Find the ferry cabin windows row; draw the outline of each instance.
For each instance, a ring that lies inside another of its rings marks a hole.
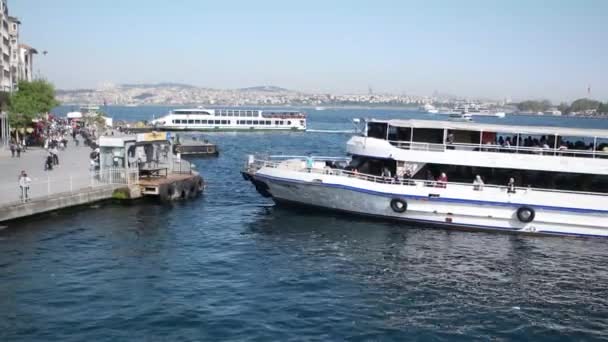
[[[175,119],[171,122],[174,124],[182,124],[205,125],[228,125],[233,124],[233,120],[210,120],[190,119],[186,120],[182,119]],[[273,122],[270,120],[236,120],[236,125],[273,125]],[[275,121],[274,125],[280,126],[285,125],[291,125],[291,121]]]
[[[259,111],[253,110],[215,110],[215,116],[232,117],[259,117]],[[176,110],[172,113],[179,115],[210,115],[212,114],[206,111],[194,110]]]
[[[426,128],[418,128],[391,126],[386,123],[378,122],[369,122],[367,128],[367,136],[394,142],[408,142],[441,145],[447,144],[448,149],[460,148],[457,146],[485,146],[490,145],[501,148],[499,152],[511,152],[515,148],[522,149],[517,153],[533,152],[537,150],[540,155],[544,151],[561,151],[562,155],[573,155],[566,151],[595,151],[608,153],[608,139],[599,138],[595,139],[588,137],[573,137],[550,135],[519,134],[504,132],[485,132],[448,129],[444,138],[444,129]]]
[[[259,111],[253,110],[216,110],[215,112],[216,116],[233,117],[259,117]]]

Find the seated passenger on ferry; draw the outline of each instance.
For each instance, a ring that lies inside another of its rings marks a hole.
[[[437,179],[437,187],[444,188],[448,187],[447,186],[448,178],[446,174],[447,173],[442,172],[440,176]]]
[[[473,182],[473,186],[474,190],[478,191],[482,191],[483,189],[484,183],[480,175],[476,175],[476,177]]]
[[[430,170],[427,170],[426,173],[426,179],[425,186],[427,186],[432,187],[435,182],[435,178],[433,174]]]
[[[515,186],[515,181],[513,177],[511,177],[507,185],[507,193],[516,193]]]
[[[403,184],[410,185],[414,184],[413,183],[411,180],[413,176],[412,175],[411,170],[407,169],[406,169],[402,176],[403,180]]]
[[[391,172],[388,167],[387,168],[386,166],[382,168],[382,171],[381,176],[383,177],[390,178],[391,176]]]

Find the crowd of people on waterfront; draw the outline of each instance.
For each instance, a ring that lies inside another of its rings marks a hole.
[[[15,132],[9,144],[12,158],[20,158],[22,153],[35,146],[42,149],[44,151],[42,163],[43,170],[49,172],[60,166],[60,152],[67,151],[71,142],[76,147],[80,146],[81,139],[85,145],[90,147],[93,151],[91,156],[92,162],[99,163],[98,147],[95,142],[97,138],[97,130],[94,126],[90,127],[76,124],[67,120],[68,119],[50,117],[49,119],[38,123],[27,131]],[[32,181],[25,169],[18,174],[19,196],[22,202],[28,201],[30,197],[30,188]]]

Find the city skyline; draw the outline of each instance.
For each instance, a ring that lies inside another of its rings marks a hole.
[[[523,2],[467,1],[463,2],[431,1],[421,7],[412,2],[375,1],[289,4],[277,1],[216,3],[184,0],[174,4],[164,1],[99,2],[23,0],[9,2],[12,12],[25,23],[22,35],[38,49],[50,52],[36,57],[36,70],[61,89],[96,88],[103,84],[177,82],[218,89],[232,89],[263,85],[273,85],[310,93],[367,93],[370,84],[377,93],[430,95],[436,91],[465,97],[504,98],[547,98],[555,102],[567,101],[586,96],[603,100],[608,99],[607,71],[600,58],[608,52],[603,40],[608,34],[608,28],[602,26],[608,5],[600,1],[555,1],[550,8],[540,1]]]

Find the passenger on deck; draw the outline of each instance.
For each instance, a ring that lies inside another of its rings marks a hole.
[[[484,186],[484,183],[480,175],[476,175],[476,177],[473,182],[473,189],[477,191],[482,191]]]
[[[435,180],[434,176],[430,170],[427,170],[426,175],[426,179],[425,186],[433,186]]]
[[[309,153],[307,157],[306,158],[306,166],[307,172],[309,172],[310,173],[313,167],[313,159],[311,154]]]
[[[442,172],[440,176],[437,179],[437,187],[444,188],[448,187],[447,186],[448,178],[446,174],[447,173]]]
[[[514,178],[511,177],[507,185],[507,193],[516,193],[515,186],[515,182]]]
[[[383,167],[382,170],[381,176],[387,178],[391,178],[391,171],[387,168],[389,167]]]

